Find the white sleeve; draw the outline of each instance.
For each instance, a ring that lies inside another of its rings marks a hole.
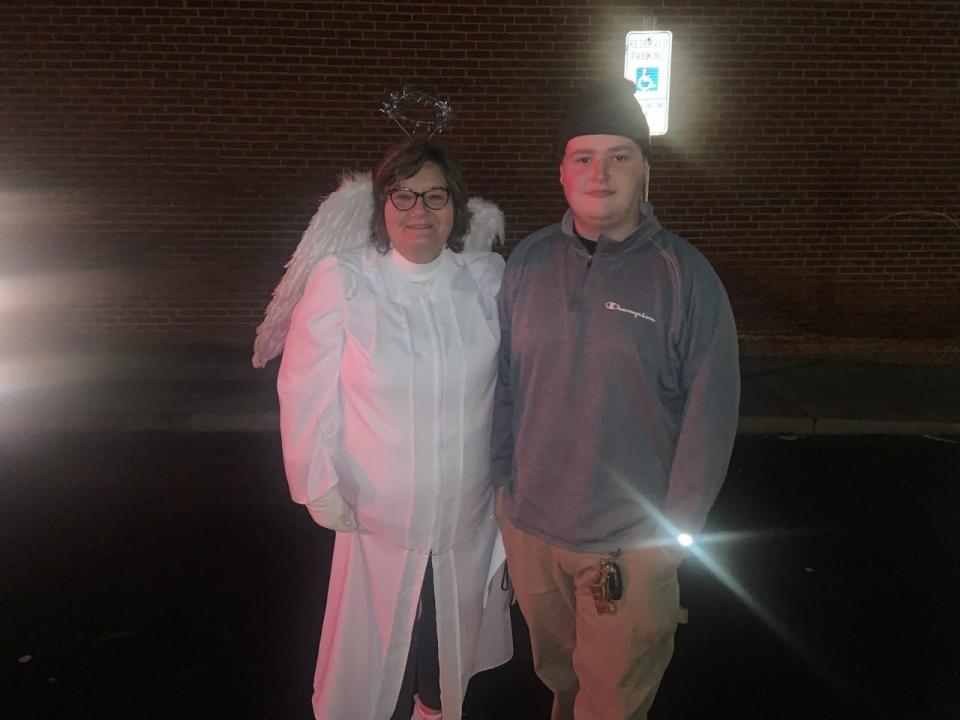
[[[344,334],[343,312],[355,278],[334,256],[328,256],[317,264],[293,313],[278,376],[281,436],[285,469],[293,500],[302,504],[321,497],[339,482],[334,460],[339,450],[343,408],[339,383]]]

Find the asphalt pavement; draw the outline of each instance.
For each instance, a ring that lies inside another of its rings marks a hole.
[[[12,352],[0,365],[0,718],[310,718],[310,682],[324,604],[333,535],[315,526],[286,493],[277,433],[276,360],[265,370],[252,369],[246,349],[94,350]],[[954,720],[960,716],[960,563],[955,535],[960,509],[960,367],[881,365],[745,358],[739,435],[728,479],[710,519],[711,541],[681,568],[682,601],[692,620],[678,632],[676,653],[650,720],[697,718],[831,720]],[[545,720],[551,697],[532,673],[523,617],[515,612],[515,657],[508,665],[474,677],[467,702],[468,720]]]
[[[309,720],[311,683],[334,538],[288,498],[276,433],[51,432],[18,436],[0,435],[0,718]],[[681,566],[681,601],[689,610],[689,623],[678,629],[676,651],[651,714],[651,720],[956,720],[960,715],[960,547],[955,540],[960,504],[960,444],[955,437],[831,436],[781,434],[738,437],[729,474],[696,554]],[[515,655],[509,664],[474,677],[467,698],[467,720],[547,720],[550,696],[533,674],[523,618],[515,612]]]

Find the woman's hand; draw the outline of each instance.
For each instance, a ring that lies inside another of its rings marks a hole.
[[[306,506],[311,516],[317,524],[337,532],[354,532],[357,528],[353,509],[345,500],[341,494],[338,487],[334,486],[326,493],[320,497],[307,503]]]

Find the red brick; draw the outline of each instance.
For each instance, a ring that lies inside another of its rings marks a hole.
[[[319,3],[312,0],[147,0],[86,3],[46,0],[0,4],[0,152],[0,232],[8,241],[0,256],[4,269],[25,273],[103,268],[133,280],[102,289],[96,298],[17,324],[23,332],[247,344],[286,261],[322,194],[332,189],[341,170],[369,168],[400,134],[377,110],[386,92],[405,83],[431,85],[450,96],[458,119],[448,138],[462,154],[472,191],[498,203],[506,213],[509,247],[526,233],[557,220],[564,206],[551,144],[555,128],[569,95],[590,76],[620,71],[624,33],[648,15],[675,34],[671,134],[654,140],[653,198],[663,223],[701,247],[726,281],[747,351],[802,356],[829,354],[883,358],[960,359],[960,176],[960,48],[955,40],[960,14],[956,3],[890,0],[855,3],[656,1],[632,11],[630,5],[559,0],[399,4],[394,0]]]

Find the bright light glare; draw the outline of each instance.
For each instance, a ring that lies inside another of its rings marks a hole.
[[[20,392],[55,388],[72,383],[85,382],[108,376],[116,377],[118,372],[117,360],[105,354],[99,354],[77,352],[61,355],[37,352],[24,354],[20,357],[7,359],[0,358],[0,398]]]
[[[690,547],[691,554],[698,559],[707,570],[730,591],[762,622],[787,645],[800,655],[815,665],[820,663],[811,650],[782,622],[769,610],[756,600],[748,590],[723,566],[714,557],[708,548],[718,542],[727,542],[738,540],[753,542],[763,541],[765,533],[752,532],[744,533],[704,533],[699,535],[695,544],[691,535],[682,532],[655,506],[641,493],[637,493],[637,502],[653,517],[664,532],[661,536],[661,543],[664,538],[674,538],[682,545]],[[689,540],[689,546],[683,539]]]
[[[96,302],[107,293],[125,290],[130,280],[122,274],[99,270],[80,270],[16,276],[0,276],[0,316],[26,312],[36,308],[72,307],[77,305]]]

